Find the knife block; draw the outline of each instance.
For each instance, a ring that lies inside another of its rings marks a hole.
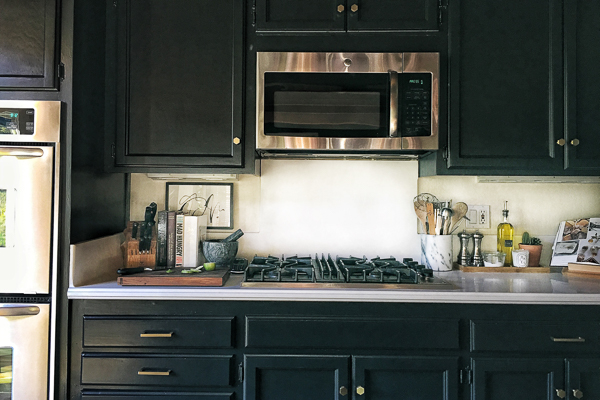
[[[132,238],[132,228],[134,221],[130,221],[127,223],[127,227],[123,232],[125,237],[125,241],[121,245],[123,256],[123,264],[124,268],[146,267],[151,268],[155,267],[156,263],[157,233],[156,225],[153,226],[152,236],[150,250],[146,252],[140,252],[139,249],[140,240]]]

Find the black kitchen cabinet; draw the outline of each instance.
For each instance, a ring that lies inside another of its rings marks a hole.
[[[459,364],[457,357],[398,357],[366,356],[366,357],[353,357],[353,390],[355,399],[384,400],[399,398],[419,400],[457,400],[459,396],[458,384]]]
[[[273,355],[266,356],[256,355],[246,355],[244,362],[244,400],[278,400],[284,398],[288,400],[303,400],[307,399],[324,400],[328,399],[335,400],[347,398],[349,383],[349,356],[317,356]]]
[[[265,32],[274,31],[303,31],[307,32],[330,31],[334,32],[355,31],[373,31],[388,30],[392,31],[415,30],[437,30],[439,26],[439,20],[440,4],[437,0],[310,0],[299,2],[292,2],[285,0],[256,0],[256,30]]]
[[[230,171],[253,172],[253,165],[244,152],[247,142],[243,135],[242,116],[244,4],[243,0],[229,0],[210,2],[198,0],[125,0],[108,3],[107,39],[109,51],[107,56],[108,84],[115,92],[109,96],[107,119],[107,135],[108,169],[131,172],[204,172],[203,168],[212,173]]]
[[[449,114],[448,137],[441,140],[440,151],[423,157],[419,166],[420,176],[441,175],[543,175],[570,176],[600,174],[600,137],[597,130],[600,118],[596,111],[600,106],[597,94],[600,89],[600,78],[594,71],[600,59],[596,49],[600,34],[598,15],[600,3],[574,0],[562,1],[552,0],[543,4],[531,1],[514,1],[502,2],[463,0],[449,4],[450,65]]]
[[[25,90],[29,89],[44,90],[54,90],[58,89],[59,58],[58,43],[60,39],[59,30],[59,5],[58,0],[9,0],[2,2],[0,14],[0,84],[0,90]]]
[[[145,300],[76,300],[72,302],[70,399],[122,399],[151,393],[179,398],[267,400],[292,399],[383,400],[405,398],[420,400],[533,399],[558,399],[564,392],[567,399],[576,399],[579,392],[597,397],[599,392],[600,344],[598,311],[598,306],[390,303],[382,302],[193,301]]]
[[[565,3],[565,77],[566,115],[565,133],[560,142],[564,147],[566,159],[565,165],[566,171],[577,171],[594,175],[600,174],[600,112],[600,95],[600,75],[595,71],[600,63],[600,52],[597,51],[600,40],[600,21],[597,17],[600,13],[600,1],[568,0]]]
[[[471,400],[498,400],[502,399],[527,400],[553,400],[564,387],[564,364],[562,359],[542,359],[492,358],[472,358],[473,383],[471,387]]]
[[[544,2],[511,0],[500,2],[494,1],[462,0],[450,3],[450,93],[450,119],[447,160],[448,168],[468,168],[482,174],[488,171],[526,171],[543,170],[548,172],[562,170],[562,155],[556,142],[562,135],[562,34],[561,30],[562,2],[558,0]]]
[[[591,399],[600,398],[600,380],[598,377],[598,373],[600,370],[600,358],[589,359],[568,359],[566,364],[567,382],[566,391],[569,399]]]

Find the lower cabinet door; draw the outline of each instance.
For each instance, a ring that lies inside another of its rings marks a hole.
[[[244,373],[244,400],[341,400],[349,398],[349,381],[348,373],[350,366],[348,356],[308,356],[286,355],[246,355]]]
[[[600,399],[600,380],[599,376],[600,366],[600,359],[567,359],[567,399]]]
[[[391,400],[400,399],[423,400],[458,400],[458,357],[416,357],[370,356],[360,357],[353,357],[353,400]]]
[[[471,388],[472,400],[553,400],[565,397],[564,363],[563,359],[533,359],[525,358],[521,359],[509,358],[477,358],[470,360],[473,373],[473,380]]]

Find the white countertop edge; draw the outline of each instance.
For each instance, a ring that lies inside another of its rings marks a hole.
[[[72,300],[86,299],[107,300],[206,300],[235,301],[317,301],[340,302],[405,302],[428,303],[468,303],[491,304],[547,304],[570,305],[600,305],[600,294],[554,293],[500,293],[412,290],[408,291],[396,290],[321,290],[299,289],[261,289],[243,290],[228,288],[174,288],[163,287],[120,289],[92,287],[68,288],[68,298]]]

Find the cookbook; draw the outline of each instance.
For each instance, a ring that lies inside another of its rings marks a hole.
[[[559,225],[556,237],[554,242],[551,262],[550,266],[566,266],[570,263],[576,262],[581,263],[587,263],[600,265],[600,257],[599,253],[600,245],[600,218],[583,218],[574,220],[562,221]]]

